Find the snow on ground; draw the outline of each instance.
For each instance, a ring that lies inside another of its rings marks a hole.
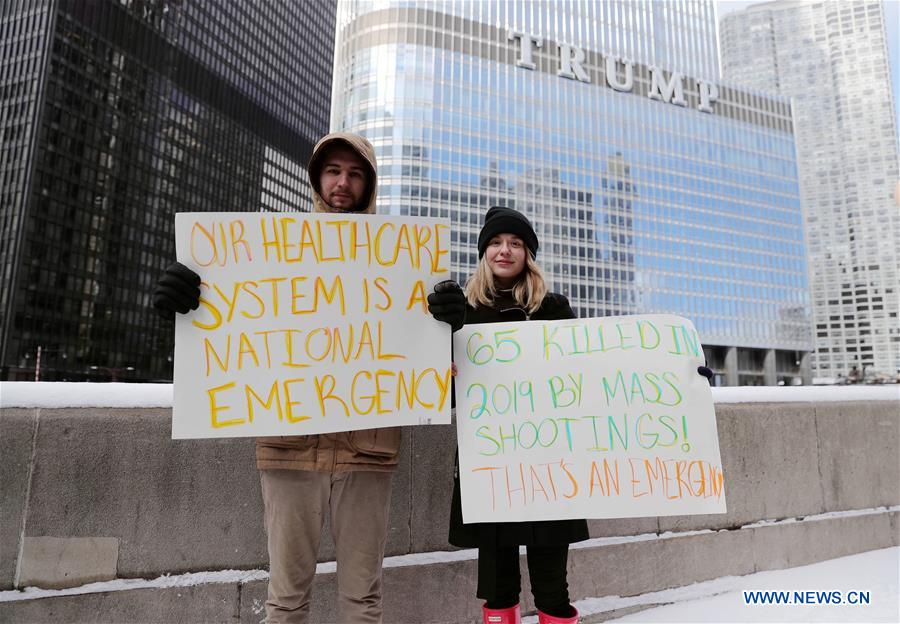
[[[725,577],[678,588],[625,598],[614,596],[582,600],[575,603],[582,615],[591,615],[639,605],[670,603],[631,614],[607,622],[702,623],[757,623],[844,622],[849,623],[900,622],[900,548],[894,547],[830,560],[790,569],[767,571],[739,577]],[[841,604],[814,604],[746,605],[743,596],[745,591],[763,591],[798,592],[841,592]],[[850,592],[869,592],[869,604],[849,604]],[[535,624],[536,617],[523,618],[523,624]]]
[[[172,384],[43,382],[0,382],[0,407],[11,408],[74,408],[78,407],[165,408],[172,406],[173,389]],[[737,387],[711,388],[714,403],[775,402],[877,401],[900,401],[900,384],[876,386],[795,386],[773,387]]]

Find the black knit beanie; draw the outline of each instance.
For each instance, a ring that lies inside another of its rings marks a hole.
[[[484,224],[479,235],[477,244],[479,259],[483,256],[490,241],[493,237],[504,233],[513,234],[521,238],[534,257],[537,255],[539,244],[537,236],[530,222],[522,213],[509,208],[494,206],[487,211],[484,220]]]

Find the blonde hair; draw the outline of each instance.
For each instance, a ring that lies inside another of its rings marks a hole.
[[[530,250],[526,250],[525,266],[512,289],[513,299],[530,315],[537,311],[548,292],[547,286],[542,271],[536,262]],[[492,305],[498,291],[493,274],[487,262],[486,257],[482,255],[474,272],[466,282],[465,291],[467,302],[473,307]]]

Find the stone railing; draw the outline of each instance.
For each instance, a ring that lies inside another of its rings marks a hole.
[[[0,510],[0,618],[7,621],[56,620],[49,605],[68,600],[66,613],[96,614],[102,601],[109,620],[128,620],[137,597],[91,602],[90,594],[35,599],[11,590],[27,586],[58,588],[114,579],[153,579],[163,575],[230,570],[260,570],[256,580],[245,578],[227,590],[203,584],[184,593],[194,598],[171,621],[222,620],[237,613],[241,621],[258,621],[267,561],[259,482],[251,439],[171,440],[169,407],[60,407],[102,401],[89,399],[103,384],[79,384],[79,399],[53,400],[56,384],[41,384],[47,408],[1,385],[0,438],[2,498]],[[571,551],[573,597],[633,595],[718,577],[791,566],[898,544],[898,506],[900,502],[900,388],[767,389],[756,395],[745,389],[716,392],[716,408],[728,506],[727,514],[590,521],[593,540]],[[474,591],[474,555],[466,551],[440,556],[452,548],[446,543],[455,434],[449,426],[406,428],[402,462],[394,481],[385,581],[386,621],[423,621],[403,596],[434,591],[434,621],[473,621],[478,615]],[[333,606],[333,574],[327,564],[320,566],[314,610],[324,622]],[[153,608],[144,604],[133,621],[164,621],[174,598],[163,598],[158,589]],[[331,561],[335,549],[327,536],[319,560]],[[162,397],[146,404],[165,404],[169,386],[151,389]],[[216,600],[198,600],[199,587],[216,594]],[[125,395],[149,391],[132,388]]]

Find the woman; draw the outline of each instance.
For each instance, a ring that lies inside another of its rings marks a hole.
[[[577,610],[570,604],[566,574],[568,545],[589,538],[586,520],[571,520],[464,524],[462,520],[459,477],[457,468],[452,499],[449,542],[457,547],[478,547],[478,583],[476,595],[486,601],[483,607],[483,622],[493,624],[511,624],[520,622],[519,601],[520,588],[519,545],[525,545],[532,592],[541,624],[574,624],[578,618]],[[465,295],[454,281],[441,283],[429,297],[429,308],[435,318],[449,323],[455,331],[465,323],[482,323],[575,318],[565,296],[549,292],[535,258],[538,248],[538,239],[528,219],[516,210],[493,206],[487,213],[478,240],[479,263],[466,285]]]

